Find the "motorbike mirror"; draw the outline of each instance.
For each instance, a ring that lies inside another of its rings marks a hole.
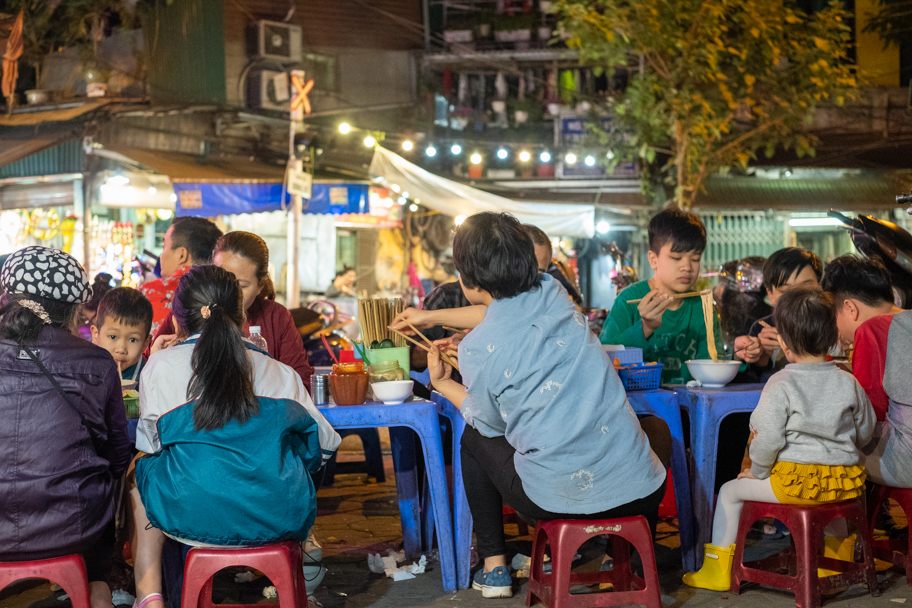
[[[909,193],[900,194],[896,196],[896,203],[899,205],[912,204],[912,192],[907,192]]]
[[[833,209],[830,209],[827,216],[838,220],[846,226],[852,228],[861,229],[862,227],[861,223],[857,219],[853,219],[849,218]]]

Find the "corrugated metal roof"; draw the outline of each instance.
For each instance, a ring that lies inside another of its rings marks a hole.
[[[0,133],[0,179],[53,175],[82,172],[84,168],[84,154],[79,136],[82,127],[74,128],[71,124],[69,128],[46,131],[34,135],[34,129],[11,129]]]
[[[825,211],[831,208],[846,209],[882,209],[895,207],[895,195],[912,188],[912,181],[892,173],[881,176],[860,177],[848,176],[836,179],[766,179],[749,177],[714,178],[706,181],[706,192],[699,195],[694,209],[745,209],[816,210]]]
[[[285,171],[283,167],[269,165],[239,158],[206,157],[160,150],[154,150],[124,146],[109,143],[104,146],[160,174],[168,176],[173,182],[190,183],[196,182],[215,183],[283,183]]]
[[[188,102],[225,104],[226,100],[226,53],[223,8],[223,0],[187,0],[179,2],[168,3],[160,2],[143,13],[144,44],[147,56],[152,58],[148,65],[148,79],[151,96],[154,102]]]

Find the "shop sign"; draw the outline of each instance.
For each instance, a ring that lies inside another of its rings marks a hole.
[[[301,197],[308,200],[312,198],[313,175],[306,172],[294,170],[289,170],[288,175],[288,179],[287,190],[293,195]]]
[[[181,190],[179,193],[179,198],[181,209],[202,209],[202,194],[200,190]]]

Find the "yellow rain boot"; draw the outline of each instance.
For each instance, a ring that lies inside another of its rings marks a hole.
[[[824,557],[836,559],[849,562],[853,562],[854,558],[856,535],[851,535],[844,539],[829,537],[824,537]],[[840,573],[822,568],[818,568],[818,577],[823,577],[835,575]]]
[[[706,544],[704,562],[702,567],[698,572],[686,573],[683,577],[683,582],[688,586],[716,591],[728,591],[731,586],[731,575],[733,556],[735,549],[735,543],[726,548]]]

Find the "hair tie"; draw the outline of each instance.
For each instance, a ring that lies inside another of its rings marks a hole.
[[[211,315],[211,309],[216,308],[217,304],[210,303],[201,308],[200,311],[202,318],[205,320],[209,319]]]
[[[19,300],[18,304],[32,312],[35,315],[41,319],[44,324],[51,324],[52,322],[48,314],[40,303],[32,300]]]

